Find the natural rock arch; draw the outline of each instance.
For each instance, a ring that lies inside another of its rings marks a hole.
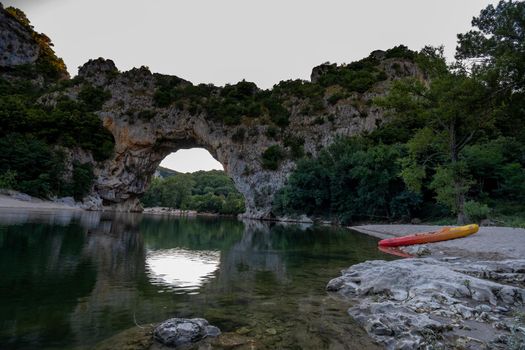
[[[254,125],[252,130],[257,130],[257,135],[249,142],[234,142],[232,136],[236,129],[210,119],[204,114],[192,115],[187,111],[172,107],[159,110],[155,108],[155,114],[146,121],[136,118],[130,122],[133,117],[125,113],[131,109],[138,111],[153,110],[151,98],[155,90],[155,78],[146,68],[140,68],[124,73],[110,82],[105,79],[104,72],[111,72],[115,69],[111,61],[96,60],[89,63],[80,70],[80,76],[96,85],[105,86],[112,94],[112,99],[106,103],[103,110],[99,112],[105,127],[111,131],[115,139],[115,147],[114,156],[100,165],[96,171],[96,180],[93,190],[94,208],[103,207],[121,211],[141,211],[139,196],[144,193],[158,165],[169,154],[178,150],[196,147],[204,148],[223,165],[225,171],[233,180],[236,188],[243,194],[246,202],[245,218],[264,218],[270,215],[272,197],[276,190],[282,186],[293,165],[291,162],[284,162],[278,171],[267,171],[261,168],[260,161],[261,151],[275,143],[260,135],[264,134],[265,126]],[[139,97],[136,92],[145,87],[142,93]],[[248,168],[252,169],[253,173],[249,173]],[[124,101],[124,108],[120,101]]]
[[[409,76],[425,79],[424,75],[414,62],[415,53],[402,46],[386,51],[375,51],[366,59],[347,65],[324,64],[313,69],[310,82],[294,81],[283,82],[271,91],[261,91],[252,83],[242,82],[238,91],[242,94],[251,93],[258,98],[259,113],[236,105],[247,103],[242,97],[231,96],[226,109],[222,94],[232,87],[208,87],[206,96],[197,94],[198,99],[177,103],[169,98],[161,104],[154,100],[165,81],[178,93],[177,89],[199,89],[181,78],[151,73],[145,66],[120,73],[112,61],[100,58],[90,61],[80,68],[78,76],[70,80],[63,61],[56,56],[50,46],[49,38],[34,31],[23,13],[13,9],[9,13],[0,5],[0,51],[5,51],[0,58],[0,72],[6,78],[18,80],[16,66],[23,66],[34,73],[31,84],[54,91],[39,98],[38,103],[52,105],[64,97],[83,100],[81,92],[85,87],[94,91],[106,90],[112,96],[101,105],[93,108],[115,139],[114,154],[107,160],[97,163],[90,152],[79,148],[69,149],[58,144],[67,154],[66,165],[71,169],[74,161],[94,164],[95,180],[90,193],[83,201],[86,208],[125,211],[141,211],[139,198],[144,192],[160,161],[168,154],[183,148],[200,147],[207,149],[221,164],[245,198],[247,218],[270,218],[274,194],[284,185],[298,158],[297,146],[301,147],[301,154],[314,156],[338,136],[350,136],[372,130],[384,120],[383,111],[370,103],[373,98],[384,94],[392,80]],[[269,148],[284,156],[270,166],[263,167],[262,156]],[[237,109],[235,118],[228,118],[229,108]]]
[[[261,160],[263,152],[275,144],[287,152],[286,139],[290,134],[303,140],[305,154],[316,155],[321,148],[331,144],[337,136],[349,136],[374,129],[383,117],[383,112],[369,103],[371,99],[383,93],[391,80],[397,78],[400,62],[396,60],[398,67],[393,67],[392,60],[379,57],[380,69],[386,73],[386,78],[371,90],[360,94],[355,93],[332,104],[327,102],[329,95],[325,95],[323,111],[306,116],[300,109],[302,101],[292,96],[287,107],[290,112],[289,124],[281,129],[279,138],[269,136],[268,130],[273,127],[271,123],[249,120],[245,120],[232,126],[210,117],[203,108],[194,110],[172,104],[164,108],[157,107],[153,101],[159,80],[171,77],[151,73],[145,66],[120,73],[112,61],[103,59],[91,60],[80,68],[78,79],[82,84],[75,85],[67,90],[68,97],[76,99],[83,84],[91,84],[111,91],[111,97],[97,113],[103,121],[105,127],[111,131],[115,139],[114,157],[96,166],[96,180],[90,197],[85,200],[89,207],[96,209],[106,208],[122,211],[141,211],[139,197],[144,193],[155,170],[165,156],[180,149],[195,147],[203,147],[224,166],[224,170],[233,180],[236,187],[245,197],[246,211],[242,216],[248,218],[273,218],[271,210],[274,195],[285,183],[288,176],[294,168],[296,160],[290,157],[283,159],[276,170],[264,169]],[[412,62],[400,60],[406,75],[419,76],[419,70]],[[312,80],[316,80],[323,71],[323,66],[313,70]],[[245,138],[235,137],[241,130]],[[183,84],[191,84],[173,76]],[[382,52],[374,52],[377,57]]]

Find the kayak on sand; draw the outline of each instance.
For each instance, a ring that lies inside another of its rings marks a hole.
[[[401,237],[384,239],[379,242],[379,247],[392,247],[419,244],[429,243],[453,239],[465,237],[478,232],[479,226],[475,224],[456,227],[445,227],[437,231],[418,233]]]

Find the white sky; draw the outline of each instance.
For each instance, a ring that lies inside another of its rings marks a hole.
[[[181,172],[185,173],[189,172],[193,172],[201,170],[224,170],[223,166],[215,159],[211,155],[207,150],[200,148],[194,148],[190,149],[182,149],[169,155],[161,162],[161,166]]]
[[[211,83],[222,85],[246,79],[263,88],[269,88],[282,79],[308,79],[313,67],[327,61],[340,63],[353,61],[365,57],[374,49],[387,49],[402,43],[415,50],[427,45],[445,45],[447,57],[452,59],[456,43],[456,34],[469,30],[472,17],[488,4],[498,2],[487,0],[259,0],[47,0],[0,0],[7,6],[16,6],[25,11],[37,31],[46,33],[54,43],[57,54],[64,59],[72,75],[76,75],[78,67],[91,58],[103,57],[113,59],[120,71],[146,65],[154,72],[176,75],[196,83]],[[203,164],[207,161],[200,154],[187,152],[181,163]],[[181,171],[174,163],[162,165]]]

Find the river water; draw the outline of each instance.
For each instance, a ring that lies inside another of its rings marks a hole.
[[[359,233],[337,228],[293,225],[280,225],[220,218],[176,218],[130,214],[62,211],[50,212],[35,212],[0,210],[0,349],[92,349],[139,325],[156,323],[172,317],[204,317],[225,332],[235,332],[251,339],[261,348],[276,349],[375,349],[361,329],[347,315],[348,302],[325,292],[326,283],[350,265],[370,259],[390,259],[376,249],[377,240]]]

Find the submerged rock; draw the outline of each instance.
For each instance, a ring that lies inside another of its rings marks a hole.
[[[217,327],[210,325],[207,320],[199,318],[188,319],[180,318],[173,318],[163,322],[158,326],[155,329],[153,333],[154,339],[166,346],[175,347],[192,344],[198,342],[207,337],[215,337],[219,336],[221,332]]]
[[[525,300],[525,289],[519,287],[525,275],[525,260],[489,261],[481,261],[473,263],[462,261],[450,262],[427,258],[390,261],[369,261],[355,265],[344,271],[341,276],[330,281],[326,290],[338,292],[345,296],[358,299],[359,303],[348,310],[349,314],[361,324],[373,339],[391,349],[447,348],[458,342],[466,344],[465,348],[490,349],[506,348],[507,345],[496,340],[507,337],[522,336],[525,344],[525,334],[512,333],[507,330],[517,329],[517,321],[508,310],[522,311]],[[496,281],[503,281],[514,285],[502,284]]]

